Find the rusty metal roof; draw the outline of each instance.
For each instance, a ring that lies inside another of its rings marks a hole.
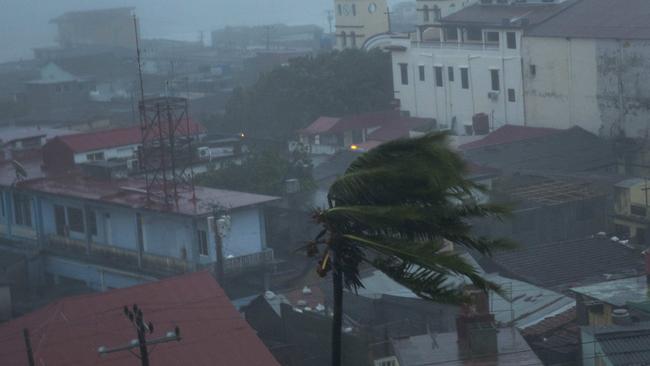
[[[633,40],[644,39],[650,39],[650,1],[644,0],[582,0],[576,2],[558,14],[542,23],[531,28],[525,35],[535,37],[560,37]]]

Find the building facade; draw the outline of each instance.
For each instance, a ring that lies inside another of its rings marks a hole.
[[[340,50],[348,48],[361,48],[368,39],[376,34],[386,33],[390,31],[388,6],[385,0],[334,0],[335,11],[336,45],[336,49]]]
[[[3,250],[16,251],[33,255],[31,270],[34,278],[70,279],[83,282],[95,289],[119,288],[174,274],[214,267],[217,260],[217,244],[214,228],[218,227],[222,240],[223,268],[226,273],[235,273],[261,264],[273,258],[272,250],[266,248],[266,230],[263,204],[272,201],[274,197],[196,187],[195,192],[184,192],[173,208],[154,201],[148,201],[141,180],[125,180],[105,181],[83,176],[71,175],[56,178],[43,176],[19,181],[12,180],[11,164],[5,163],[0,168],[3,179],[0,183],[0,243]],[[214,225],[217,207],[227,211],[227,218]],[[27,167],[27,171],[33,177],[34,169]]]
[[[624,136],[631,137],[645,137],[649,131],[647,122],[650,111],[647,101],[650,97],[649,78],[646,72],[650,55],[650,33],[637,14],[647,14],[650,9],[650,3],[638,0],[627,2],[623,7],[606,0],[582,0],[545,22],[531,29],[526,35],[523,47],[525,69],[523,75],[526,106],[526,119],[531,125],[562,128],[577,125],[593,133],[608,137]]]
[[[467,2],[457,1],[437,2],[424,0],[420,6],[421,20],[416,36],[409,40],[395,39],[392,50],[395,97],[400,101],[401,109],[415,116],[436,119],[439,125],[463,134],[472,134],[471,126],[474,118],[480,116],[489,120],[490,129],[495,129],[506,124],[524,125],[526,116],[522,75],[523,59],[522,42],[525,32],[532,26],[543,21],[562,9],[563,5],[554,3],[490,4],[483,2],[471,5]]]

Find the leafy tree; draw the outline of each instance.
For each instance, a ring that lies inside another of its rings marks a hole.
[[[472,218],[490,216],[500,217],[509,211],[503,206],[477,203],[472,194],[483,187],[465,178],[466,169],[463,160],[448,147],[448,136],[442,132],[412,139],[402,139],[386,143],[358,157],[349,167],[346,172],[333,183],[328,192],[329,208],[315,212],[314,218],[324,228],[308,248],[308,254],[316,255],[321,244],[326,248],[317,270],[322,277],[332,270],[334,297],[334,311],[332,341],[332,365],[341,365],[341,332],[343,287],[354,290],[363,285],[359,275],[359,267],[365,261],[425,299],[447,303],[461,303],[469,300],[460,288],[452,287],[446,281],[450,276],[464,275],[481,290],[498,289],[496,285],[482,278],[473,266],[457,253],[445,251],[445,243],[451,242],[487,255],[494,249],[512,246],[507,240],[472,236],[469,222]]]
[[[316,56],[300,57],[290,60],[288,66],[278,67],[260,77],[254,85],[248,88],[237,88],[227,102],[224,116],[215,121],[221,131],[238,132],[243,131],[248,136],[281,139],[287,140],[296,130],[306,126],[321,115],[340,116],[350,114],[388,109],[393,98],[392,77],[390,55],[378,50],[368,51],[351,49],[340,52],[336,51]]]
[[[210,187],[273,195],[283,195],[285,191],[285,180],[292,178],[298,179],[302,190],[310,190],[313,186],[313,180],[311,176],[311,163],[302,152],[296,151],[288,156],[275,149],[268,148],[253,150],[241,164],[232,164],[216,170],[211,170],[196,176],[196,184]]]

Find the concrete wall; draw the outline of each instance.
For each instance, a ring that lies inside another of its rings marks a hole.
[[[580,126],[594,133],[606,136],[615,136],[621,132],[630,137],[646,136],[647,122],[650,112],[650,75],[646,72],[649,66],[650,48],[650,41],[629,41],[527,37],[524,41],[524,82],[526,106],[526,119],[529,125],[535,126],[565,128],[575,125]],[[531,72],[530,65],[535,65],[535,76]]]
[[[601,122],[601,117],[596,96],[596,90],[597,76],[596,71],[595,44],[592,40],[549,38],[534,38],[526,37],[523,41],[524,69],[524,79],[526,119],[529,125],[543,127],[566,128],[577,125],[591,132],[598,134]],[[531,73],[531,68],[535,68],[535,74]]]
[[[506,31],[487,30],[500,32],[499,48],[484,48],[482,44],[466,44],[450,45],[449,43],[427,42],[408,44],[406,52],[392,52],[392,58],[395,93],[395,98],[400,100],[402,110],[407,111],[413,116],[436,119],[439,123],[450,127],[455,119],[457,132],[463,132],[463,124],[471,124],[473,114],[485,113],[490,117],[492,128],[498,128],[506,123],[523,125],[525,120],[520,48],[521,34],[517,32],[517,49],[506,49]],[[489,98],[488,93],[492,90],[490,69],[499,70],[500,92],[495,100]],[[443,87],[436,86],[434,75],[434,66],[443,66]],[[400,64],[408,64],[408,84],[404,85],[401,79]],[[463,89],[461,83],[461,68],[468,68],[468,89]],[[515,89],[515,102],[508,101],[507,89]],[[425,76],[424,82],[419,77],[419,66],[424,66]],[[453,67],[454,80],[450,82],[448,67]]]
[[[117,147],[98,150],[79,153],[74,155],[74,160],[75,164],[78,164],[88,162],[88,155],[91,154],[104,152],[104,160],[115,159],[128,159],[136,157],[136,151],[139,145],[139,144],[130,145]]]

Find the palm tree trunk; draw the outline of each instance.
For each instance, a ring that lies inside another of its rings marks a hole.
[[[331,345],[332,349],[331,362],[332,366],[341,366],[341,360],[342,352],[341,354],[342,342],[342,319],[343,311],[342,307],[343,289],[343,276],[340,270],[338,255],[336,255],[336,251],[333,251],[332,261],[333,297],[333,317],[332,326]]]

